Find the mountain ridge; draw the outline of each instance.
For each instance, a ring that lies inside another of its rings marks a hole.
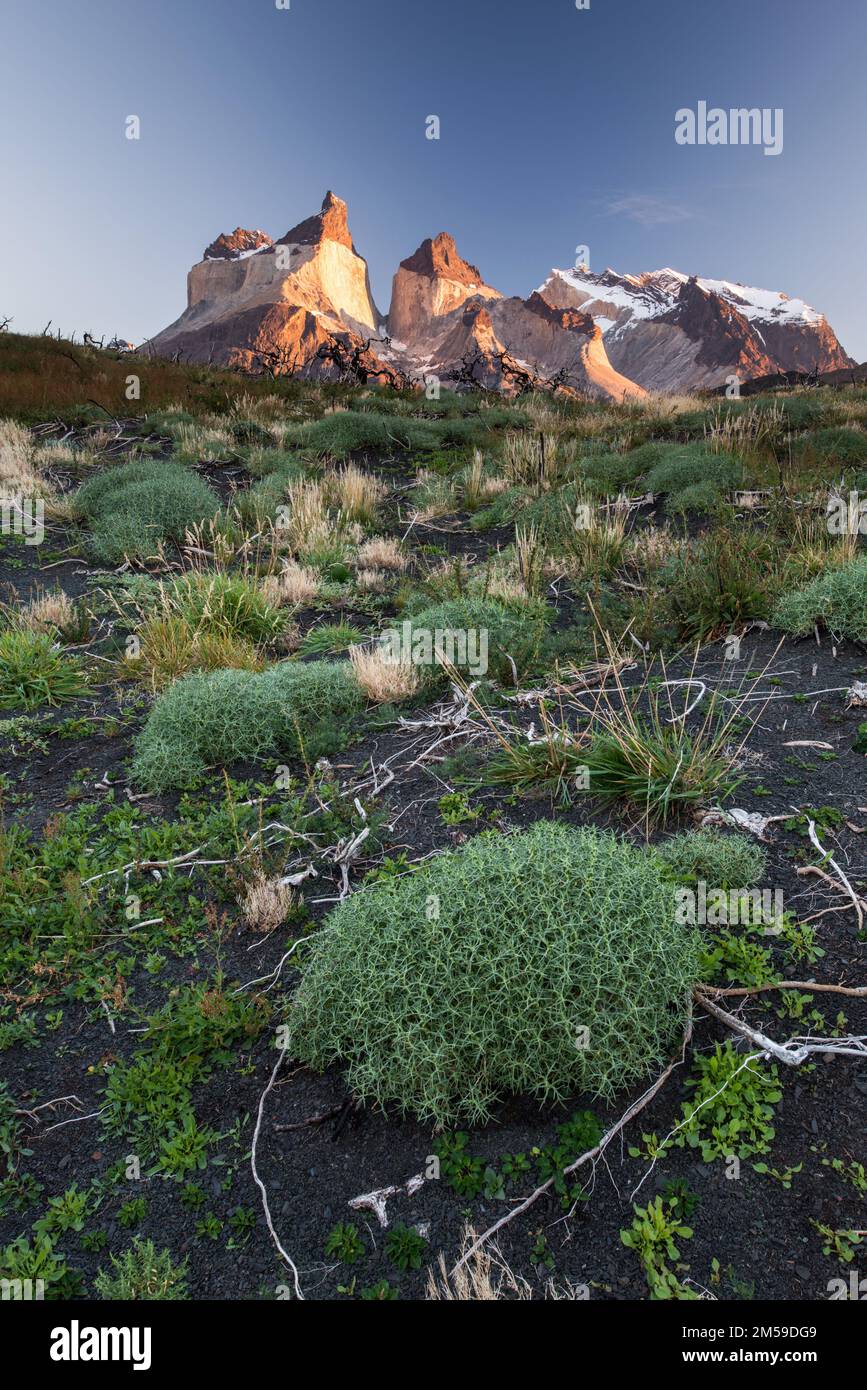
[[[801,299],[731,281],[692,276],[668,267],[636,275],[590,271],[586,265],[553,270],[527,298],[507,296],[486,282],[480,268],[463,257],[448,231],[426,239],[396,268],[388,314],[381,313],[373,300],[367,264],[352,240],[346,203],[329,190],[320,209],[274,242],[266,232],[241,228],[217,236],[188,274],[187,307],[176,321],[147,342],[150,352],[253,370],[331,377],[344,375],[348,363],[361,364],[365,377],[403,385],[435,376],[446,382],[514,393],[531,383],[604,398],[640,397],[646,393],[718,388],[734,376],[741,380],[794,371],[833,371],[853,366],[825,317]]]

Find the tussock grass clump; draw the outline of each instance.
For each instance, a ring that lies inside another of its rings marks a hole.
[[[403,572],[408,566],[408,556],[396,539],[391,537],[373,537],[359,546],[356,557],[359,567],[384,571]]]
[[[11,629],[0,633],[0,709],[32,709],[44,704],[51,706],[75,699],[86,691],[86,680],[78,663],[58,650],[49,634],[25,629]]]
[[[640,686],[627,688],[622,683],[615,647],[607,637],[611,681],[604,675],[599,691],[562,700],[557,720],[540,704],[541,738],[529,743],[519,732],[509,739],[492,725],[502,749],[490,762],[486,771],[490,782],[506,782],[525,790],[534,784],[550,788],[564,803],[584,794],[608,803],[619,803],[641,814],[648,829],[715,797],[726,797],[737,784],[736,767],[748,733],[734,746],[735,722],[743,707],[735,702],[728,717],[718,715],[713,700],[702,701],[704,714],[692,717],[687,728],[686,716],[697,682],[693,678],[672,683],[651,681],[649,667]]]
[[[147,789],[158,792],[195,785],[209,768],[281,754],[305,756],[309,761],[335,751],[345,739],[352,718],[362,706],[362,695],[349,664],[322,662],[298,663],[286,662],[257,673],[240,670],[223,670],[182,678],[157,699],[136,742],[132,769],[134,778]]]
[[[191,572],[167,584],[160,584],[155,601],[137,604],[139,615],[136,631],[138,642],[136,653],[126,653],[121,670],[157,690],[188,673],[228,668],[258,671],[265,665],[264,649],[284,634],[286,618],[262,589],[241,575],[213,572]]]
[[[25,607],[17,611],[12,619],[13,625],[21,628],[44,633],[64,635],[74,632],[82,621],[80,613],[72,599],[62,589],[41,593],[31,599]]]
[[[258,586],[242,576],[216,572],[187,574],[162,590],[163,606],[169,611],[179,614],[193,626],[217,634],[246,639],[258,643],[271,643],[281,634],[285,619]]]
[[[509,432],[502,439],[502,470],[506,479],[513,485],[536,488],[539,492],[548,491],[557,483],[574,460],[576,449],[575,441],[565,441],[554,434],[522,432]]]
[[[153,690],[160,690],[179,678],[194,672],[203,672],[230,668],[253,671],[261,670],[265,663],[264,655],[249,639],[224,631],[214,631],[192,623],[178,613],[159,612],[144,619],[138,630],[138,654],[124,656],[120,674],[132,677]]]
[[[591,795],[605,802],[622,802],[640,812],[648,823],[666,823],[671,817],[715,796],[728,796],[737,780],[733,772],[733,757],[727,748],[724,729],[714,727],[707,717],[697,730],[668,722],[671,702],[660,699],[656,692],[649,692],[647,713],[637,713],[626,704],[602,703],[597,711],[595,731],[584,755]]]
[[[91,547],[97,559],[110,564],[118,563],[125,558],[144,559],[155,553],[160,542],[182,540],[187,528],[212,516],[220,508],[217,496],[197,475],[176,464],[143,460],[108,469],[84,483],[73,497],[76,514],[91,525]]]
[[[329,505],[337,510],[349,521],[371,522],[375,515],[377,506],[386,493],[386,488],[376,477],[352,464],[347,464],[342,468],[326,474],[323,480],[323,484]]]
[[[317,572],[289,559],[283,563],[280,573],[266,578],[261,585],[266,601],[272,606],[305,604],[314,599],[318,592],[320,581]]]
[[[49,489],[37,466],[37,454],[28,430],[13,420],[0,420],[0,500],[20,502],[23,497],[44,497]]]
[[[399,702],[413,697],[419,690],[422,683],[418,668],[408,659],[396,659],[381,646],[366,647],[362,645],[354,645],[349,647],[349,657],[358,682],[368,698],[377,703]]]
[[[765,851],[757,841],[733,834],[722,834],[709,830],[686,832],[672,836],[653,848],[654,852],[667,866],[672,876],[682,883],[704,882],[724,890],[750,887],[763,879],[767,860]]]
[[[690,640],[706,641],[724,632],[730,632],[747,621],[767,618],[771,600],[769,596],[778,556],[772,537],[765,530],[744,526],[740,533],[742,543],[734,547],[727,529],[717,528],[677,548],[659,578],[660,586],[657,602],[664,614],[672,619],[680,636]]]
[[[414,873],[354,894],[335,910],[317,939],[289,1015],[291,1054],[318,1069],[343,1061],[353,1093],[382,1107],[392,1104],[442,1126],[463,1118],[474,1124],[487,1119],[497,1101],[512,1094],[530,1094],[546,1102],[562,1101],[581,1090],[609,1098],[663,1061],[682,1031],[697,970],[697,937],[674,922],[674,892],[650,857],[613,835],[541,821],[528,831],[507,838],[486,832],[457,851],[439,856]]]
[[[772,625],[797,636],[808,636],[817,625],[825,627],[836,639],[847,638],[862,642],[867,641],[867,557],[861,557],[819,575],[804,587],[785,595],[778,602],[771,616]]]

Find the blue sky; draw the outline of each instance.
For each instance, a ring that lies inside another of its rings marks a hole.
[[[867,360],[867,192],[862,147],[867,121],[867,5],[857,0],[592,0],[586,12],[563,0],[290,0],[289,11],[263,0],[0,0],[0,182],[4,244],[0,264],[0,316],[12,313],[17,331],[39,331],[50,318],[56,328],[141,339],[172,321],[185,306],[185,273],[214,235],[237,226],[261,227],[276,237],[318,208],[327,187],[348,200],[355,245],[369,260],[375,299],[387,310],[392,273],[425,236],[450,230],[463,254],[502,292],[528,294],[554,266],[570,265],[578,244],[589,245],[591,268],[637,272],[666,266],[798,294],[826,314],[848,351]],[[679,146],[674,139],[675,111],[704,100],[711,106],[783,108],[785,148],[776,159],[751,146]],[[141,140],[126,140],[123,123],[133,113],[141,118]],[[442,123],[439,142],[425,139],[425,118],[435,113]]]

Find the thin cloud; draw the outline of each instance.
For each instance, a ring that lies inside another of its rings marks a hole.
[[[689,209],[680,204],[647,195],[630,195],[608,202],[606,209],[607,215],[624,217],[647,227],[678,223],[689,219],[693,215]]]

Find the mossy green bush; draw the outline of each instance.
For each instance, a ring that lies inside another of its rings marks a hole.
[[[726,493],[740,482],[742,475],[741,461],[730,455],[712,452],[700,443],[676,443],[653,441],[642,444],[626,453],[603,454],[582,460],[580,465],[585,484],[597,495],[610,495],[643,487],[649,491],[668,494],[668,511],[712,511]]]
[[[690,498],[702,511],[741,482],[743,470],[740,460],[728,454],[712,452],[699,444],[668,447],[662,456],[647,471],[646,484],[649,491],[668,494],[668,509],[685,510]]]
[[[701,881],[724,890],[746,888],[758,883],[764,877],[766,866],[766,854],[760,843],[735,834],[721,834],[709,829],[676,834],[654,847],[653,851],[663,862],[674,879],[685,884]]]
[[[199,476],[177,464],[152,460],[141,460],[108,469],[85,482],[73,496],[74,513],[91,526],[91,548],[97,559],[108,564],[119,563],[125,556],[141,560],[152,555],[160,541],[182,539],[187,528],[216,514],[219,509],[219,498]]]
[[[209,768],[278,755],[305,756],[309,762],[334,751],[346,740],[352,719],[364,704],[362,695],[349,663],[313,662],[283,662],[258,673],[240,670],[224,670],[188,676],[179,680],[157,699],[136,742],[132,771],[135,781],[155,792],[194,786]]]
[[[288,1018],[290,1054],[318,1069],[344,1063],[350,1088],[364,1101],[396,1106],[443,1127],[461,1118],[475,1124],[486,1119],[497,1101],[512,1094],[530,1094],[546,1102],[562,1101],[582,1091],[607,1098],[642,1078],[665,1059],[682,1032],[698,967],[699,940],[693,930],[674,924],[674,891],[650,856],[612,834],[540,820],[526,832],[507,837],[485,832],[458,850],[438,856],[413,873],[352,894],[331,915],[315,940]]]
[[[670,444],[651,442],[639,446],[626,453],[616,453],[602,454],[583,459],[580,466],[583,476],[594,492],[610,495],[620,493],[643,476],[670,452]]]
[[[776,605],[771,616],[772,625],[798,636],[807,636],[820,624],[837,638],[846,638],[862,642],[867,641],[867,557],[860,557],[838,567],[827,570],[796,591],[783,595]]]
[[[796,459],[812,460],[821,464],[834,464],[846,467],[867,461],[867,432],[853,427],[838,426],[822,428],[805,433],[794,441],[793,452]]]
[[[448,416],[432,420],[410,418],[371,411],[348,410],[329,414],[311,424],[298,427],[287,435],[288,440],[319,455],[328,454],[341,457],[358,450],[368,450],[391,454],[397,450],[429,450],[448,444],[466,444],[478,439],[486,430],[485,424],[477,418],[466,419]]]
[[[487,634],[487,671],[480,673],[502,683],[514,685],[516,672],[519,678],[539,656],[545,640],[549,618],[548,607],[540,600],[510,604],[491,598],[486,599],[467,597],[452,599],[420,609],[409,616],[413,646],[423,633],[452,632],[459,634]],[[465,663],[452,656],[457,670],[469,677],[479,675],[478,670],[473,670],[476,636],[466,642],[468,659]],[[447,672],[435,661],[429,669],[431,682],[447,681]],[[446,655],[452,655],[446,645]]]

